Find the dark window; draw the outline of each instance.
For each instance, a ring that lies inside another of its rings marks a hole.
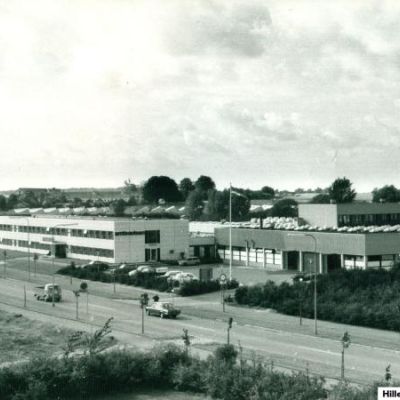
[[[145,231],[145,242],[146,244],[153,243],[160,243],[160,231],[158,230],[148,230],[150,231]]]

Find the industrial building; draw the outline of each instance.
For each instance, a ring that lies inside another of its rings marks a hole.
[[[389,268],[399,261],[400,247],[400,204],[350,203],[352,204],[309,204],[299,205],[299,219],[275,218],[255,219],[250,223],[241,224],[231,227],[231,243],[229,226],[219,227],[215,229],[218,254],[225,263],[231,262],[230,245],[232,245],[232,263],[249,266],[280,270],[293,270],[311,272],[315,269],[322,274],[340,268]]]
[[[176,260],[188,257],[189,249],[188,221],[180,219],[141,219],[50,215],[38,215],[32,216],[0,216],[0,249],[26,251],[39,254],[50,254],[56,257],[65,257],[112,262],[135,262],[169,260]]]

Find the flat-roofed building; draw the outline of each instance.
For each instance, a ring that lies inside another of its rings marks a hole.
[[[344,226],[389,225],[393,225],[400,224],[400,203],[352,203],[330,204],[298,204],[299,213],[299,217],[307,223],[311,225],[332,227],[336,226],[340,227]]]
[[[229,226],[215,228],[215,234],[218,254],[224,262],[228,263],[232,257],[232,263],[249,266],[255,266],[272,269],[284,269],[311,272],[315,270],[322,273],[341,268],[388,268],[399,262],[400,246],[400,204],[388,203],[384,204],[358,203],[350,204],[307,204],[299,205],[299,215],[298,224],[276,222],[270,223],[266,220],[255,223],[232,227],[232,256],[230,252]]]
[[[46,254],[50,253],[58,257],[66,257],[113,262],[136,262],[170,260],[177,260],[189,256],[189,240],[188,221],[179,219],[139,219],[121,218],[42,215],[35,216],[0,216],[0,248],[13,250],[28,251],[28,246],[31,253]]]

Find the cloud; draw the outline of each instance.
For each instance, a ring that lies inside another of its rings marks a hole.
[[[228,55],[248,57],[257,57],[263,54],[266,48],[266,43],[268,39],[268,28],[271,23],[269,11],[262,2],[249,3],[245,1],[221,2],[216,1],[206,2],[207,7],[201,7],[201,2],[197,1],[188,5],[181,3],[175,21],[167,26],[166,39],[166,45],[173,54],[184,55],[206,54],[211,55]]]

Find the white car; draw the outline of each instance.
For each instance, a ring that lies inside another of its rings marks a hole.
[[[195,265],[199,265],[200,263],[200,259],[197,257],[189,257],[186,259],[178,260],[178,264],[181,266]]]
[[[169,280],[171,280],[174,276],[178,274],[183,273],[183,271],[175,270],[170,270],[164,273],[164,274],[159,277],[161,278],[165,278]]]
[[[198,280],[198,279],[194,274],[186,272],[181,272],[181,273],[174,275],[172,278],[173,281],[184,282],[189,282]]]

